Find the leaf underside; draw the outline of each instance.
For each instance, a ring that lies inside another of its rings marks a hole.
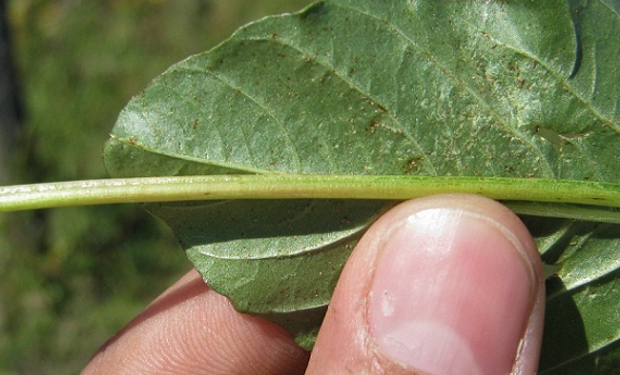
[[[231,38],[210,52],[193,56],[171,67],[128,104],[121,114],[105,150],[106,167],[114,177],[210,174],[306,174],[449,175],[535,177],[612,182],[620,181],[620,58],[620,3],[615,0],[569,0],[484,2],[336,0],[317,3],[299,13],[267,18],[238,30]],[[312,200],[271,201],[267,200],[148,204],[147,209],[171,225],[192,262],[212,288],[230,297],[237,309],[274,320],[289,329],[303,346],[310,349],[341,268],[361,234],[393,201]],[[540,374],[615,374],[620,362],[620,226],[524,216],[547,263],[560,265],[559,271],[548,279],[548,298]]]

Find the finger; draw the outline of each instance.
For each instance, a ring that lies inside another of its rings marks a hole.
[[[236,312],[228,300],[209,289],[196,271],[191,271],[150,305],[124,329],[101,348],[84,370],[83,374],[227,374],[303,374],[309,355],[296,345],[288,333],[275,324]]]
[[[374,224],[358,244],[346,266],[335,292],[312,355],[307,374],[396,374],[461,375],[534,374],[537,367],[542,328],[544,287],[541,262],[534,243],[525,227],[513,213],[496,202],[481,197],[465,195],[444,195],[406,202],[394,208]]]

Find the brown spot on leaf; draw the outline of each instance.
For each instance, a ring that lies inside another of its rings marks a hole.
[[[374,134],[376,131],[379,124],[379,123],[377,119],[372,119],[367,128],[368,131],[372,134]]]
[[[420,156],[416,156],[407,160],[404,167],[404,171],[406,174],[417,173],[422,168],[421,163],[424,159],[424,157]]]

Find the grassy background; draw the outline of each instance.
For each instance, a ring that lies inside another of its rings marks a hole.
[[[310,0],[11,0],[9,4],[9,20],[12,28],[14,60],[18,71],[25,116],[10,165],[12,173],[6,178],[12,183],[25,183],[106,177],[101,160],[101,150],[118,113],[129,99],[171,64],[192,54],[206,50],[225,39],[238,26],[265,15],[298,10]],[[124,205],[35,211],[0,215],[0,374],[76,374],[101,344],[125,324],[151,300],[191,267],[167,228],[134,205]]]

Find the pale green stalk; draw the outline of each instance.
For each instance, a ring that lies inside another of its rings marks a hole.
[[[297,199],[301,198],[346,199],[374,199],[401,200],[441,193],[473,193],[499,200],[572,204],[606,207],[620,207],[620,184],[565,180],[515,178],[473,177],[374,176],[366,175],[239,175],[219,176],[192,176],[107,179],[0,187],[0,212],[70,206],[141,202],[183,201],[225,199]],[[607,209],[570,207],[561,205],[542,206],[520,204],[522,212],[534,214],[551,214],[555,216],[581,217],[580,213],[598,221],[617,221],[620,216],[619,212]],[[513,204],[518,212],[520,205]]]

